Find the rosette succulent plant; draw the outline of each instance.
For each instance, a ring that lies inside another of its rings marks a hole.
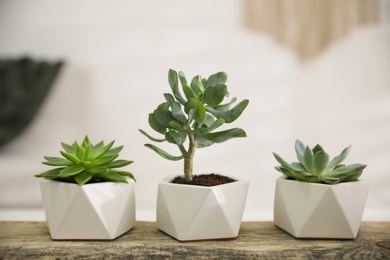
[[[114,140],[105,146],[103,140],[96,145],[92,145],[87,135],[80,146],[76,141],[72,145],[61,143],[64,151],[59,151],[64,158],[45,156],[46,161],[42,164],[58,167],[34,176],[41,177],[53,180],[76,183],[82,185],[87,183],[107,181],[128,183],[125,176],[135,179],[131,172],[115,170],[116,169],[133,163],[133,161],[121,160],[114,160],[119,156],[119,152],[123,149],[123,146],[112,148]]]
[[[300,181],[309,182],[331,184],[335,184],[341,182],[345,182],[356,181],[362,173],[366,165],[360,164],[352,164],[347,166],[341,163],[348,156],[351,146],[344,149],[341,154],[329,161],[329,156],[318,143],[312,150],[309,146],[306,146],[298,139],[295,144],[295,149],[297,156],[299,162],[294,162],[290,164],[281,158],[278,154],[274,153],[273,154],[276,159],[281,165],[274,168],[289,178]]]
[[[164,94],[165,102],[161,103],[153,112],[149,114],[148,121],[151,128],[164,137],[156,138],[151,136],[142,130],[138,130],[151,140],[155,142],[162,142],[166,141],[177,146],[181,154],[177,156],[173,156],[160,148],[150,144],[145,144],[145,146],[153,150],[161,156],[166,159],[174,161],[184,159],[184,177],[186,181],[192,181],[193,165],[193,159],[196,148],[200,148],[207,147],[216,143],[221,143],[230,139],[240,137],[247,137],[244,130],[236,128],[215,132],[215,130],[224,124],[233,122],[240,116],[249,103],[246,99],[240,102],[231,109],[231,105],[238,99],[232,98],[228,103],[221,104],[228,95],[227,85],[226,87],[227,76],[225,72],[221,72],[211,75],[206,79],[196,75],[189,84],[183,72],[178,72],[169,69],[168,80],[173,94],[168,93]],[[179,81],[184,94],[184,97],[179,89]],[[188,148],[184,147],[187,140]]]

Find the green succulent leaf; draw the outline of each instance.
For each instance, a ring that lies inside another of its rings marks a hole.
[[[114,143],[114,141],[111,141],[109,144],[100,149],[97,153],[92,159],[95,160],[103,156],[110,150]]]
[[[324,183],[329,184],[336,184],[340,182],[341,181],[340,178],[332,177],[324,177],[320,180]]]
[[[171,69],[170,69],[168,74],[168,78],[169,84],[175,97],[177,101],[183,105],[185,105],[186,101],[182,96],[180,92],[179,93],[178,82],[178,77],[177,72]]]
[[[224,119],[220,118],[215,121],[208,127],[204,127],[196,129],[193,132],[194,134],[201,135],[209,133],[223,125],[225,123]]]
[[[144,131],[140,129],[139,128],[139,132],[140,132],[152,141],[157,142],[162,142],[167,140],[165,138],[161,139],[159,138],[155,138],[151,136]]]
[[[119,154],[122,150],[124,146],[123,145],[121,146],[117,146],[119,147],[112,148],[107,152],[106,152],[104,156],[110,156]]]
[[[343,161],[345,160],[345,159],[348,155],[351,148],[351,146],[349,146],[343,150],[340,155],[336,156],[332,161],[330,161],[328,165],[324,171],[327,171],[331,170]]]
[[[220,111],[222,112],[227,111],[231,108],[229,107],[238,99],[235,97],[233,97],[229,102],[225,104],[221,104],[216,106],[212,106],[214,110]]]
[[[305,167],[306,171],[310,173],[314,173],[314,159],[312,150],[307,146],[306,147],[303,156],[303,166]]]
[[[152,129],[159,133],[164,134],[166,133],[166,127],[162,126],[164,125],[159,124],[157,120],[156,121],[155,117],[153,113],[150,113],[148,118],[148,122]]]
[[[66,159],[55,157],[51,157],[45,156],[44,158],[48,161],[46,162],[42,162],[43,164],[51,166],[70,166],[74,164],[70,161]]]
[[[172,114],[169,110],[158,108],[153,113],[153,115],[155,119],[159,125],[165,128],[169,128],[170,127],[169,122],[176,119],[172,116]]]
[[[108,173],[109,169],[108,167],[104,166],[91,166],[86,169],[86,171],[87,171],[92,174],[96,175],[97,174],[103,174]]]
[[[78,158],[73,154],[68,153],[61,151],[60,152],[63,156],[74,164],[76,164],[80,163],[81,160]]]
[[[162,157],[169,160],[176,161],[183,159],[185,157],[183,156],[184,155],[176,156],[171,155],[160,148],[157,147],[151,144],[145,144],[145,146],[153,150]]]
[[[67,167],[61,170],[59,177],[64,178],[70,177],[78,174],[83,171],[84,171],[84,167],[83,167],[79,165],[75,165],[73,166]]]
[[[189,114],[191,110],[196,112],[195,113],[194,116],[194,120],[199,123],[203,123],[206,114],[206,110],[203,104],[200,100],[196,98],[192,98],[186,103],[185,107],[185,111],[188,115]]]
[[[273,153],[274,156],[277,161],[285,168],[291,171],[301,171],[301,169],[295,166],[290,164],[287,162],[280,156],[276,153]]]
[[[300,140],[296,140],[295,145],[295,149],[297,156],[298,161],[303,165],[304,165],[304,158],[305,146]]]
[[[202,136],[203,138],[213,142],[214,143],[221,143],[233,138],[246,137],[246,135],[245,131],[239,128],[233,128],[235,129],[231,129],[223,131],[211,133],[203,134]]]
[[[121,175],[121,176],[125,176],[129,177],[135,181],[136,181],[136,180],[134,176],[131,172],[125,171],[114,171],[117,173]]]
[[[67,153],[75,154],[76,153],[76,149],[75,147],[65,143],[61,143],[61,145]]]
[[[48,179],[55,179],[59,178],[59,175],[62,170],[66,168],[62,167],[61,168],[57,168],[46,171],[39,174],[35,175],[35,177],[42,177]]]
[[[185,141],[187,136],[188,135],[184,132],[179,131],[171,130],[166,133],[166,140],[171,143],[179,145],[182,145]]]
[[[100,166],[108,164],[115,160],[119,155],[120,154],[116,154],[114,155],[110,155],[101,157],[92,161],[90,164],[91,168],[93,166]]]
[[[126,166],[133,163],[133,161],[123,160],[117,160],[115,161],[114,161],[107,165],[108,168],[118,168]]]
[[[211,75],[207,80],[207,82],[205,88],[207,89],[209,87],[219,85],[225,84],[227,80],[227,74],[224,72],[218,72],[218,73]]]
[[[324,151],[324,150],[318,143],[312,150],[314,157],[318,152],[323,151]]]
[[[327,176],[335,177],[335,176],[344,174],[347,175],[354,174],[358,172],[362,172],[365,167],[366,169],[366,165],[360,164],[353,164],[351,165],[339,167],[330,172]]]
[[[214,108],[207,106],[206,109],[209,112],[217,118],[221,118],[225,120],[226,123],[230,123],[236,120],[242,113],[247,106],[249,102],[249,100],[246,100],[246,99],[242,101],[233,108],[229,110],[225,111],[219,111],[214,109]]]
[[[321,175],[323,171],[326,167],[329,161],[329,155],[325,152],[322,150],[320,150],[315,154],[314,159],[314,174],[318,176],[319,175]]]
[[[101,178],[109,180],[115,182],[128,183],[128,182],[125,177],[124,177],[120,174],[117,172],[113,170],[111,170],[106,173],[102,174],[98,174],[97,176]]]
[[[193,90],[196,97],[201,98],[201,96],[204,91],[204,83],[203,85],[201,76],[198,75],[193,78],[190,85]]]
[[[77,184],[81,186],[82,185],[83,185],[88,182],[88,181],[92,179],[93,175],[90,173],[86,171],[84,171],[79,174],[77,174],[74,178],[74,179],[77,183]]]
[[[214,85],[216,86],[211,86],[205,89],[205,91],[203,97],[203,102],[211,106],[215,106],[220,104],[224,99],[227,94],[227,86],[225,85]]]

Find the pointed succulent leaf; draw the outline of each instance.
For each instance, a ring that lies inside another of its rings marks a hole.
[[[121,175],[115,171],[113,170],[111,170],[106,173],[102,174],[97,174],[98,177],[101,178],[109,180],[115,182],[128,183],[126,179]]]
[[[312,150],[314,157],[318,152],[323,151],[324,151],[324,150],[318,143]]]
[[[43,177],[49,179],[54,179],[59,178],[59,175],[62,170],[66,168],[63,167],[59,167],[61,168],[57,168],[46,171],[39,174],[35,175],[35,177]]]
[[[306,146],[303,156],[303,165],[305,168],[307,172],[312,173],[314,172],[314,158],[312,150],[308,147],[310,146]]]
[[[308,175],[304,176],[304,178],[305,182],[309,182],[316,183],[320,181],[320,178],[318,176],[312,175]]]
[[[280,156],[276,153],[273,153],[273,154],[275,158],[283,167],[289,169],[287,170],[296,171],[301,171],[301,169],[300,168],[290,164],[287,162]]]
[[[328,165],[324,171],[328,171],[333,169],[344,160],[348,155],[351,148],[351,146],[349,146],[343,150],[340,155],[336,156],[332,161],[330,161]]]
[[[191,97],[192,98],[198,97],[197,96],[194,91],[187,83],[187,81],[183,72],[180,71],[179,73],[179,77],[182,87],[184,93],[188,101]]]
[[[291,162],[291,166],[297,169],[298,170],[302,171],[306,171],[306,170],[302,164],[297,162],[293,162],[292,164]]]
[[[321,174],[326,167],[329,161],[329,156],[324,150],[320,150],[315,154],[314,159],[314,174],[317,175],[321,175]]]
[[[356,172],[353,174],[351,174],[343,178],[342,179],[343,182],[346,182],[357,181],[360,176],[361,176],[362,172],[363,171],[358,172],[360,171]]]
[[[242,101],[233,108],[227,111],[218,111],[211,107],[206,107],[207,111],[209,112],[217,118],[222,118],[224,119],[226,123],[230,123],[236,120],[242,113],[247,106],[249,102],[249,100],[246,100],[246,99]]]
[[[84,171],[80,173],[75,176],[74,179],[77,183],[77,184],[81,186],[82,185],[83,185],[89,181],[93,176],[92,174],[86,171]]]
[[[74,164],[70,161],[66,159],[55,157],[51,157],[45,156],[44,158],[48,161],[46,162],[42,162],[43,164],[51,166],[70,166]]]
[[[185,105],[186,101],[182,96],[179,90],[178,85],[178,77],[177,72],[171,69],[170,69],[168,74],[168,78],[169,84],[175,97],[177,101],[183,105]]]
[[[157,147],[151,144],[145,144],[145,146],[153,150],[162,157],[169,160],[176,161],[183,159],[185,157],[183,156],[184,155],[176,156],[171,155],[160,148]]]
[[[111,142],[102,148],[92,159],[94,160],[99,158],[105,155],[112,147],[115,141],[111,141]]]
[[[66,152],[68,153],[75,154],[76,152],[76,151],[75,147],[65,143],[61,143],[61,145]]]
[[[81,172],[84,171],[84,167],[83,167],[79,165],[73,165],[75,166],[70,166],[65,168],[60,172],[59,177],[64,178],[70,177],[76,175]]]
[[[107,165],[107,168],[118,168],[126,166],[133,163],[133,161],[123,160],[117,160],[115,161],[114,161]]]
[[[85,170],[94,175],[102,173],[107,173],[109,170],[109,168],[105,166],[93,166],[89,167]]]
[[[303,181],[305,181],[305,175],[301,172],[297,172],[284,167],[279,167],[282,173],[289,178],[298,180]]]
[[[184,132],[179,131],[171,130],[166,133],[166,140],[171,143],[179,145],[183,144],[185,141],[187,136],[188,135]]]
[[[336,184],[340,182],[341,181],[340,178],[332,177],[324,177],[320,180],[324,183],[329,184]]]
[[[135,181],[136,181],[135,177],[134,176],[131,172],[125,171],[118,171],[116,170],[114,171],[122,176],[126,176],[129,177]]]
[[[215,106],[220,104],[223,100],[227,94],[227,86],[225,85],[214,85],[216,86],[211,86],[205,89],[203,97],[203,102],[211,106]]]
[[[104,143],[105,142],[101,141],[99,143],[93,146],[92,147],[92,158],[94,158],[98,155],[96,154],[99,154],[104,147]]]
[[[204,134],[203,133],[202,137],[215,143],[221,143],[233,138],[246,137],[246,135],[245,131],[239,128],[235,128],[227,130],[223,131],[210,133]]]
[[[167,140],[165,138],[161,139],[159,138],[155,138],[151,136],[144,131],[140,129],[139,128],[139,132],[140,132],[151,140],[155,142],[162,142]]]
[[[109,156],[118,154],[123,148],[125,146],[121,145],[123,146],[117,146],[119,147],[112,148],[107,152],[106,152],[104,156]]]
[[[166,132],[166,127],[164,127],[164,125],[159,124],[159,123],[155,118],[154,114],[152,113],[150,113],[148,117],[148,122],[151,128],[157,132],[163,134],[167,133]]]
[[[90,164],[91,168],[93,166],[100,166],[110,163],[116,159],[119,155],[120,154],[116,154],[114,155],[110,155],[101,157],[92,161]]]
[[[298,161],[303,165],[304,165],[304,158],[303,160],[304,156],[305,146],[300,140],[296,140],[295,145],[295,149],[297,156]]]
[[[218,73],[211,75],[207,80],[207,82],[205,88],[207,88],[211,86],[217,86],[215,85],[225,84],[227,80],[227,74],[224,72],[218,72]]]
[[[74,155],[72,154],[61,151],[60,152],[63,156],[74,164],[78,164],[81,160]]]
[[[340,174],[354,174],[355,172],[359,172],[363,171],[363,170],[366,166],[367,165],[359,164],[351,164],[351,165],[339,167],[336,169],[335,169],[327,174],[327,176],[330,176],[335,177]]]

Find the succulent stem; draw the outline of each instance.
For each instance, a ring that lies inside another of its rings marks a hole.
[[[196,148],[196,142],[193,134],[191,133],[188,134],[189,140],[189,148],[184,158],[184,176],[186,181],[192,181],[193,171],[193,160]]]

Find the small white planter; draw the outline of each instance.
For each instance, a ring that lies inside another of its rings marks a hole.
[[[276,184],[274,207],[274,224],[297,238],[324,238],[353,239],[357,237],[368,193],[369,186],[369,182],[362,180],[332,185],[302,182],[293,180],[288,180],[283,176],[277,179]]]
[[[127,177],[129,184],[121,183],[107,182],[91,184],[86,184],[82,186],[75,184],[42,179],[40,183],[43,205],[47,221],[49,231],[52,239],[57,240],[111,240],[123,234],[135,226],[135,189],[134,181]]]
[[[245,206],[249,182],[245,180],[234,178],[236,181],[231,183],[210,187],[176,184],[169,182],[176,176],[169,176],[160,182],[158,187],[157,210],[157,224],[159,229],[164,232],[180,241],[206,240],[236,238],[238,235]]]

